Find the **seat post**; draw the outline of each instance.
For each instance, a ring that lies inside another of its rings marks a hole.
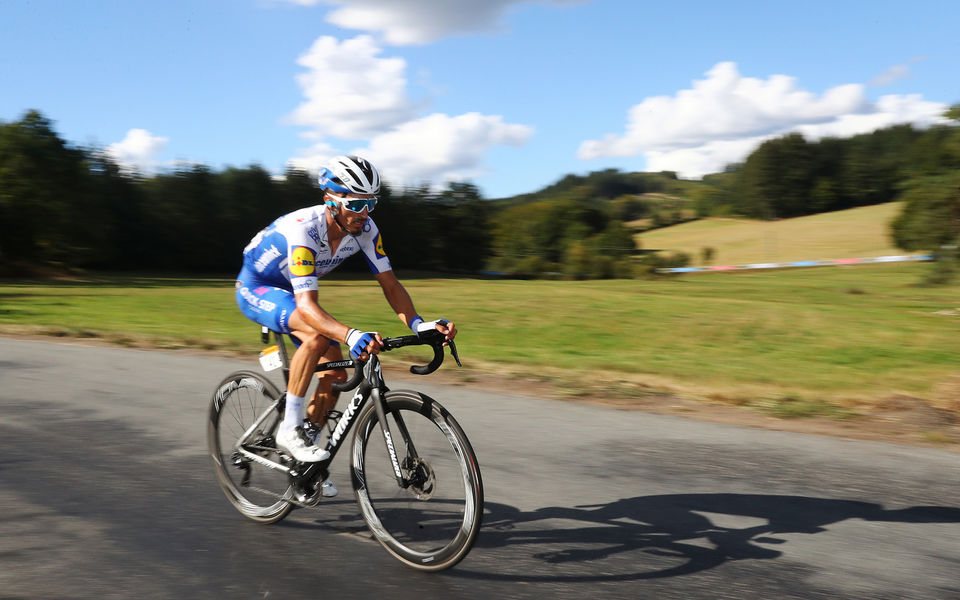
[[[283,365],[282,371],[283,371],[285,385],[289,383],[289,360],[287,354],[283,335],[279,332],[274,331],[274,337],[279,350]]]
[[[285,383],[289,383],[289,359],[287,355],[286,349],[283,336],[280,332],[274,331],[266,326],[261,326],[261,342],[265,345],[270,343],[270,335],[272,332],[278,349],[282,364],[282,370]]]

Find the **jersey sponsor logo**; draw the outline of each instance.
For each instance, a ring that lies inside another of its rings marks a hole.
[[[298,293],[304,291],[308,291],[317,289],[315,278],[306,278],[308,279],[299,280],[292,285],[294,293]]]
[[[383,246],[382,235],[378,232],[376,240],[375,248],[375,252],[378,258],[385,258],[386,256]]]
[[[240,294],[249,305],[254,308],[269,312],[274,310],[276,307],[276,303],[258,297],[247,288],[245,287],[240,289]]]
[[[257,270],[257,271],[262,273],[271,263],[282,255],[281,251],[277,249],[275,245],[271,245],[269,248],[265,249],[259,258],[255,261],[254,266]]]
[[[317,262],[317,268],[324,268],[331,267],[331,269],[337,266],[346,259],[343,257],[336,257],[338,258],[326,259]]]
[[[315,274],[316,263],[315,256],[312,250],[306,247],[298,246],[293,249],[290,258],[290,273],[294,276],[308,276]]]
[[[307,235],[317,244],[321,247],[325,246],[321,241],[319,232],[317,226],[311,226],[307,231]]]

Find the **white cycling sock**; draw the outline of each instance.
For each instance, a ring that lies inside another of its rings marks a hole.
[[[284,419],[279,428],[286,430],[294,428],[298,426],[302,425],[304,410],[305,397],[301,396],[297,396],[287,393],[286,400]]]

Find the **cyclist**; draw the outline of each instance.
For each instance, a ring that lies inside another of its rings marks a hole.
[[[327,413],[335,406],[339,394],[331,389],[333,381],[346,381],[346,370],[321,371],[304,420],[304,403],[314,366],[319,362],[343,360],[340,343],[345,343],[352,357],[364,360],[382,350],[383,340],[379,333],[349,327],[334,318],[320,305],[318,279],[331,271],[350,255],[362,252],[388,303],[404,323],[415,333],[437,329],[451,341],[457,333],[454,324],[444,319],[426,321],[419,316],[408,293],[396,277],[384,251],[380,232],[369,214],[375,208],[380,187],[379,173],[369,161],[355,156],[337,156],[319,171],[319,181],[324,203],[285,214],[256,235],[244,250],[243,266],[236,283],[236,301],[246,317],[273,330],[293,335],[297,348],[291,358],[284,418],[276,435],[277,446],[302,462],[319,462],[329,457],[329,453],[316,444]],[[328,497],[336,495],[336,487],[328,480],[323,483],[322,494]]]

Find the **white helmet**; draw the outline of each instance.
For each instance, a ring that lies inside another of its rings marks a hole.
[[[344,194],[348,193],[377,195],[380,190],[380,177],[378,171],[368,160],[355,156],[337,156],[329,161],[328,165],[320,169],[318,180],[322,189]]]

